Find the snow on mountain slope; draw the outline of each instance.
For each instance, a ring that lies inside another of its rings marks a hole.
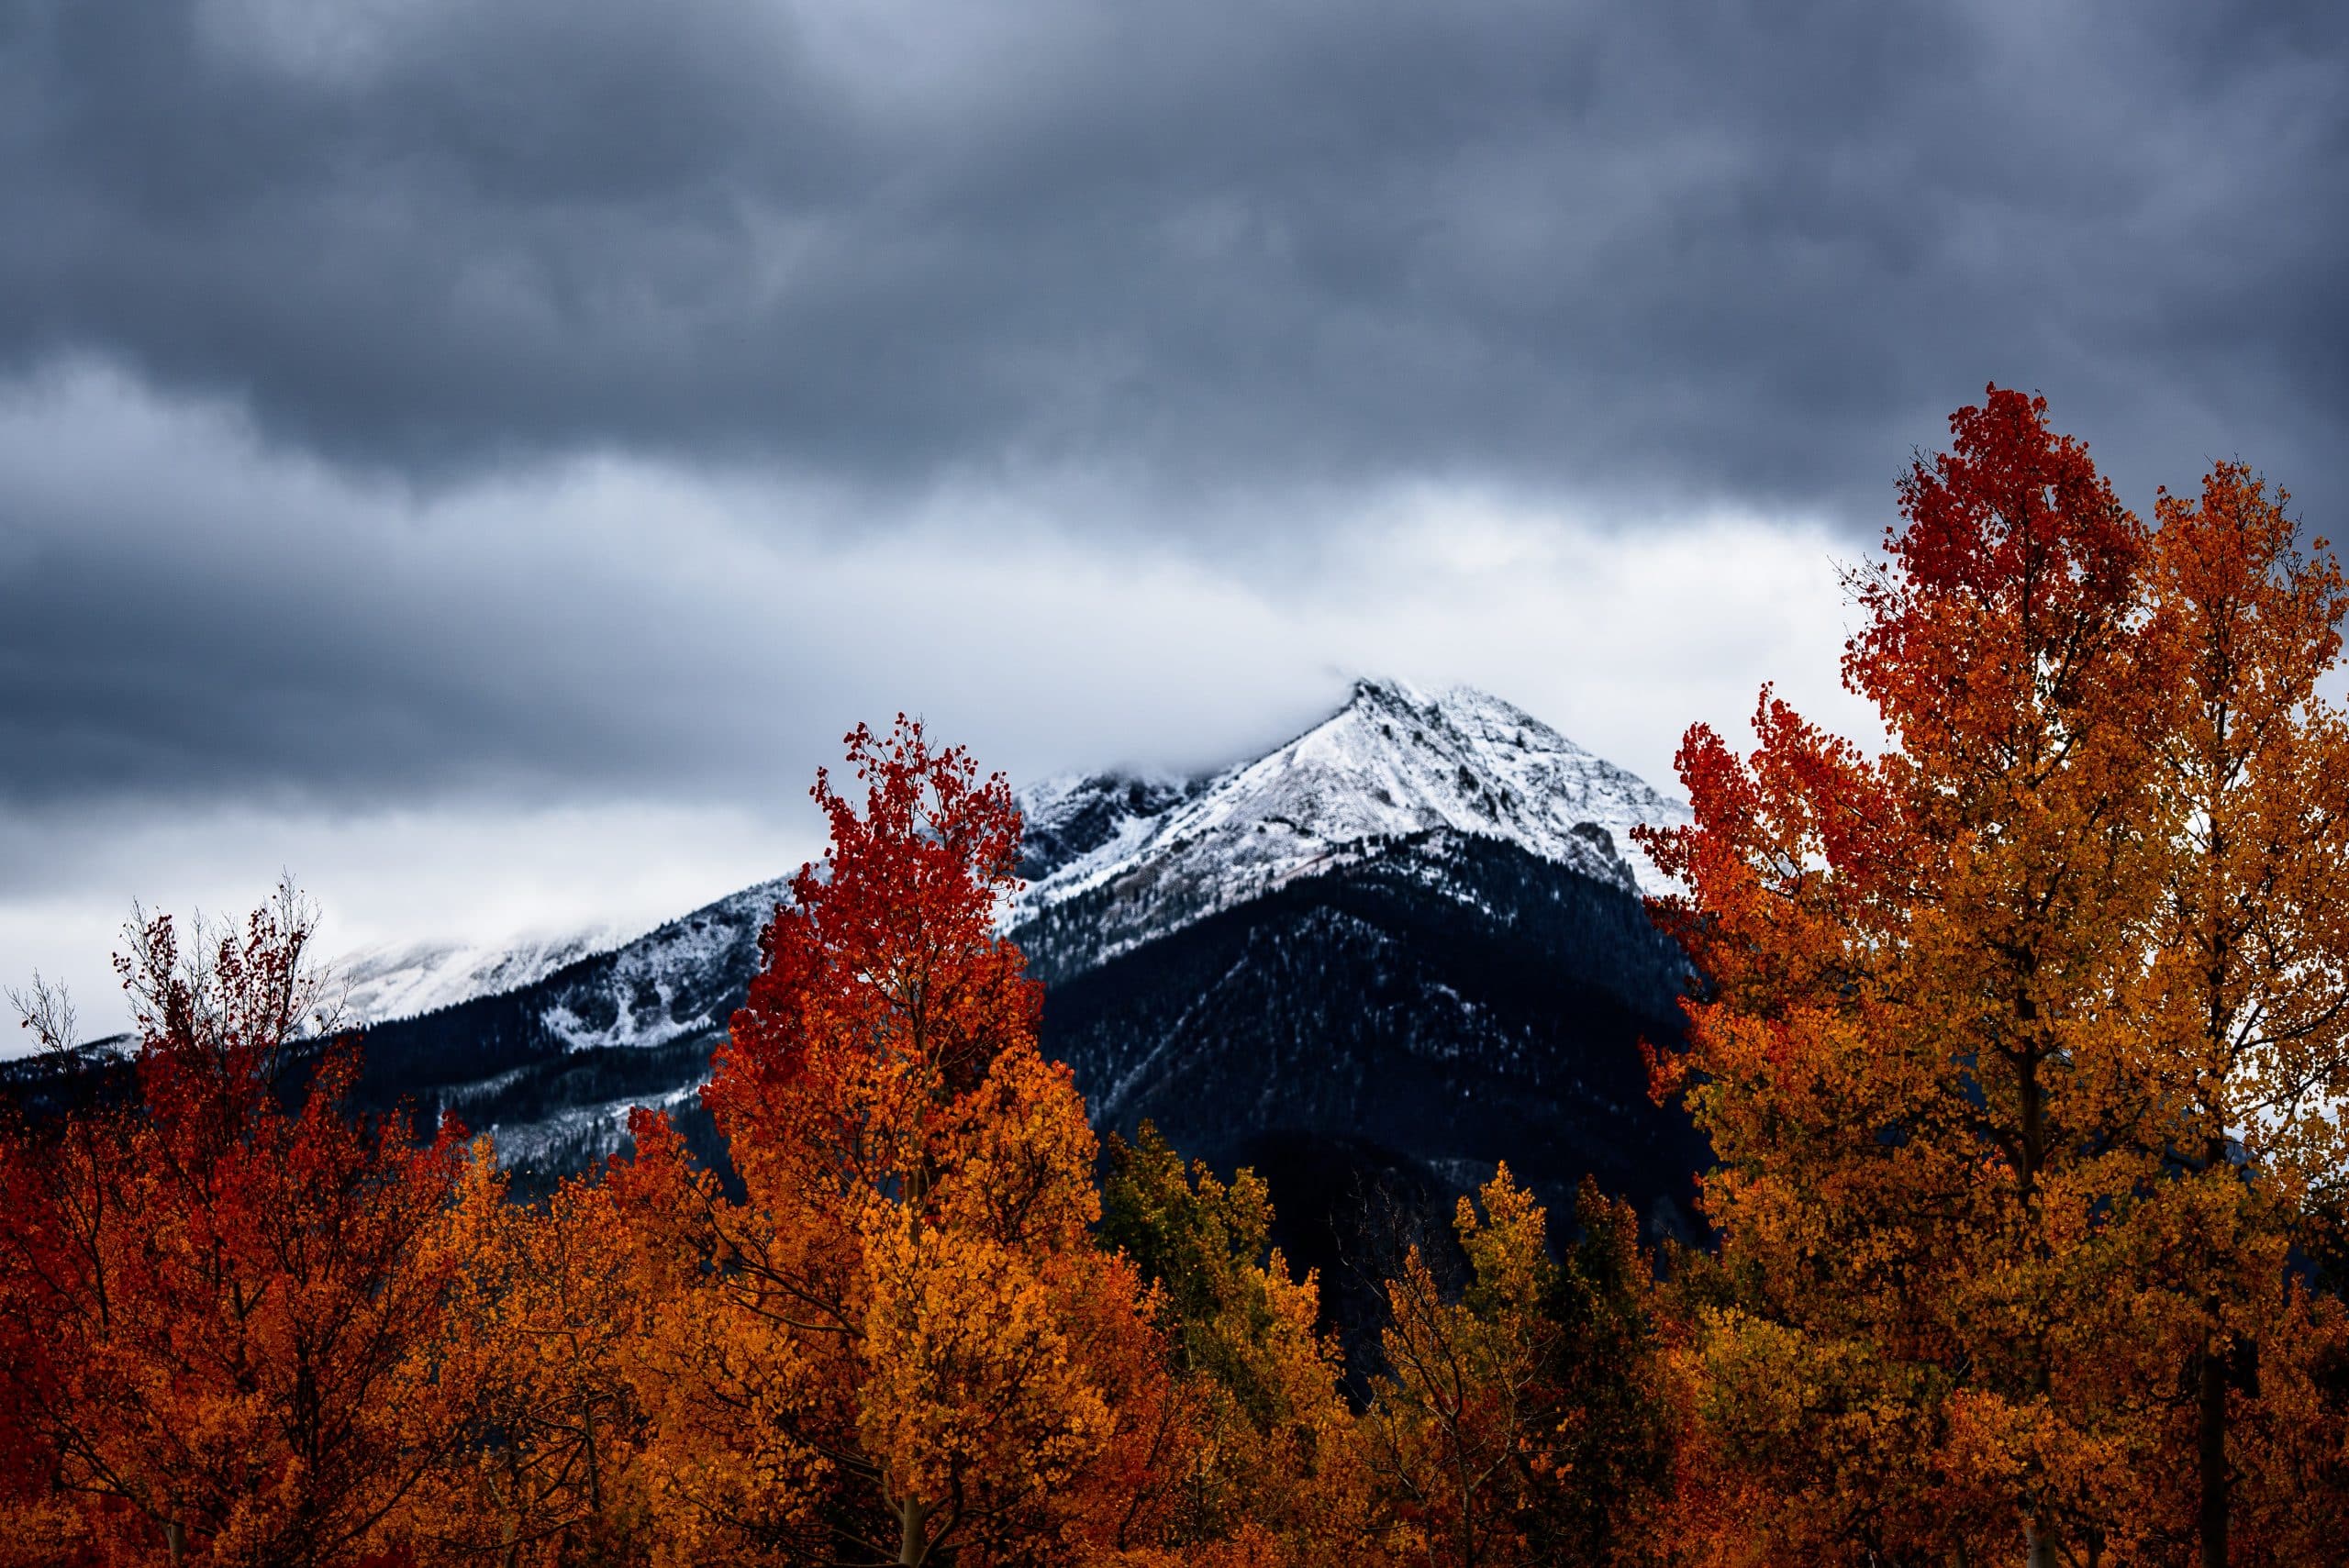
[[[522,992],[592,958],[598,961],[548,990],[540,1022],[572,1047],[647,1046],[722,1028],[737,998],[717,995],[754,965],[757,936],[789,895],[789,877],[754,884],[640,934],[609,925],[500,944],[422,941],[403,945],[386,944],[346,955],[330,966],[345,988],[344,1011],[353,1025],[371,1026],[416,1018],[474,999]]]
[[[613,951],[607,960],[553,990],[539,1017],[544,1027],[573,1050],[655,1046],[723,1029],[756,967],[758,936],[790,895],[788,877],[754,884],[663,925]]]
[[[1032,883],[1042,879],[1074,861],[1098,852],[1113,843],[1131,847],[1141,844],[1155,818],[1191,797],[1208,781],[1168,774],[1112,772],[1088,776],[1063,775],[1024,787],[1017,793],[1024,821],[1020,874]]]
[[[1338,713],[1267,755],[1188,786],[1112,774],[1074,784],[1060,780],[1022,798],[1063,853],[1033,859],[1030,884],[1014,901],[1007,924],[1016,927],[1082,900],[1087,917],[1122,929],[1103,932],[1102,957],[1367,851],[1382,841],[1442,828],[1497,839],[1633,893],[1662,890],[1665,881],[1628,836],[1634,825],[1673,826],[1688,821],[1687,808],[1505,701],[1466,687],[1427,694],[1402,681],[1360,681]],[[1086,824],[1082,835],[1063,831],[1071,820]]]
[[[383,944],[345,955],[332,966],[347,988],[345,1006],[353,1024],[371,1024],[423,1014],[475,997],[510,991],[533,983],[582,958],[617,947],[629,933],[601,924],[573,932],[526,938],[505,943],[471,943],[427,940],[404,944]]]

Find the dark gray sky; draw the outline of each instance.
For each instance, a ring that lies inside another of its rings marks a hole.
[[[1120,759],[1196,766],[1278,738],[1364,669],[1478,681],[1659,781],[1688,719],[1740,717],[1766,676],[1836,719],[1834,559],[1870,548],[1906,456],[1989,380],[2042,389],[2139,506],[2230,455],[2259,463],[2323,524],[2349,499],[2349,12],[2335,5],[1407,4],[1377,0],[863,0],[852,6],[692,0],[0,0],[0,973],[96,974],[128,898],[238,906],[288,865],[318,891],[346,940],[662,914],[806,853],[805,780],[852,719],[915,706],[1019,775]]]

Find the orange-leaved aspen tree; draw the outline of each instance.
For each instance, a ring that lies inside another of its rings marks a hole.
[[[832,829],[825,861],[804,869],[763,940],[763,962],[705,1094],[740,1179],[740,1199],[687,1163],[680,1139],[660,1118],[639,1116],[637,1156],[606,1176],[638,1232],[649,1324],[638,1384],[652,1428],[645,1453],[665,1552],[680,1562],[1046,1563],[1146,1543],[1163,1485],[1153,1456],[1172,1438],[1166,1360],[1131,1263],[1094,1246],[1096,1141],[1065,1067],[1044,1062],[1035,1044],[1041,990],[993,924],[1012,880],[1019,819],[1000,774],[982,780],[965,751],[931,747],[918,723],[903,719],[887,738],[860,728],[847,742],[865,798],[852,802],[820,773],[813,792]]]
[[[398,1119],[363,1121],[346,1110],[356,1050],[319,1040],[322,992],[306,959],[316,916],[288,884],[240,929],[206,933],[185,952],[168,917],[134,918],[121,969],[139,1036],[131,1103],[74,1111],[43,1127],[11,1126],[0,1140],[0,1420],[17,1459],[38,1466],[30,1527],[48,1533],[57,1561],[315,1565],[356,1562],[384,1549],[386,1524],[445,1451],[451,1429],[437,1389],[414,1359],[439,1322],[446,1279],[429,1256],[425,1238],[451,1195],[461,1151],[452,1127],[418,1147]]]
[[[2110,1331],[2126,1312],[2107,1206],[2158,1174],[2143,1132],[2153,1116],[2121,1000],[2135,979],[2160,886],[2150,724],[2156,703],[2136,623],[2148,539],[2075,442],[2048,429],[2042,401],[1996,389],[1953,417],[1954,448],[1911,469],[1883,565],[1854,579],[1864,624],[1846,647],[1845,681],[1879,711],[1890,746],[1875,759],[1809,725],[1765,691],[1755,717],[1759,750],[1741,760],[1708,728],[1692,728],[1678,760],[1696,824],[1647,840],[1687,892],[1660,908],[1698,971],[1686,1052],[1659,1062],[1659,1086],[1682,1089],[1720,1159],[1703,1196],[1744,1300],[1708,1315],[1711,1358],[1786,1362],[1715,1368],[1722,1386],[1857,1401],[1873,1414],[1849,1429],[1905,1521],[1939,1520],[1941,1549],[1982,1551],[2011,1529],[2032,1568],[2103,1549],[2145,1440],[2110,1387]],[[1865,1560],[1874,1504],[1824,1512],[1809,1497],[1784,1519],[1751,1521],[1821,1561]],[[1831,1524],[1836,1536],[1799,1540],[1802,1514]]]
[[[650,1535],[640,1453],[643,1424],[625,1361],[643,1341],[639,1293],[632,1288],[629,1232],[602,1185],[574,1178],[535,1205],[512,1202],[488,1138],[476,1140],[455,1200],[432,1233],[430,1246],[453,1280],[442,1333],[429,1352],[464,1443],[417,1495],[406,1516],[406,1529],[424,1561],[520,1565],[632,1561]]]
[[[2176,1177],[2157,1188],[2147,1267],[2175,1290],[2170,1325],[2191,1385],[2193,1529],[2204,1568],[2226,1568],[2235,1525],[2233,1412],[2253,1403],[2260,1361],[2281,1372],[2273,1329],[2321,1306],[2288,1299],[2299,1291],[2287,1249],[2310,1238],[2295,1219],[2349,1170],[2340,1097],[2349,1084],[2349,721],[2321,688],[2338,667],[2349,589],[2324,539],[2305,541],[2285,502],[2241,464],[2218,464],[2197,496],[2158,498],[2145,635],[2163,678],[2158,782],[2168,848],[2138,1036],[2171,1119],[2161,1127]],[[2303,1507],[2304,1496],[2255,1495],[2257,1525],[2246,1561],[2278,1561],[2290,1554],[2273,1532]]]
[[[1777,1479],[1781,1504],[1725,1523],[1781,1557],[1826,1561],[1956,1551],[1981,1559],[2018,1535],[2028,1563],[2160,1562],[2193,1539],[2206,1565],[2229,1562],[2232,1475],[2245,1465],[2268,1491],[2306,1432],[2280,1430],[2287,1400],[2263,1405],[2263,1452],[2230,1447],[2230,1413],[2256,1398],[2245,1365],[2276,1322],[2305,1322],[2295,1346],[2329,1341],[2338,1304],[2310,1298],[2288,1260],[2343,1153],[2332,1111],[2349,1084],[2343,1020],[2349,746],[2318,685],[2337,658],[2343,582],[2321,543],[2305,556],[2281,506],[2242,469],[2222,464],[2195,504],[2164,496],[2152,531],[2120,506],[2078,445],[2048,430],[2043,402],[1999,390],[1953,417],[1953,450],[1913,468],[1883,566],[1854,577],[1865,623],[1847,646],[1845,680],[1881,714],[1889,746],[1875,758],[1818,731],[1765,693],[1750,759],[1699,726],[1680,755],[1697,822],[1648,841],[1688,892],[1658,906],[1697,964],[1687,1052],[1658,1063],[1659,1088],[1682,1088],[1720,1157],[1704,1200],[1721,1233],[1726,1299],[1706,1309],[1691,1354],[1711,1429],[1691,1449]],[[2277,1389],[2316,1388],[2292,1366]]]

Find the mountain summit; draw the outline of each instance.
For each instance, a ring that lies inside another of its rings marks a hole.
[[[1014,900],[1007,923],[1015,932],[1052,933],[1048,973],[1068,973],[1408,837],[1434,832],[1493,839],[1632,894],[1662,890],[1665,881],[1628,836],[1633,826],[1671,827],[1688,821],[1687,808],[1506,701],[1466,686],[1427,692],[1399,680],[1364,680],[1332,716],[1261,758],[1194,781],[1117,773],[1048,782],[1019,793],[1029,821],[1028,887]]]

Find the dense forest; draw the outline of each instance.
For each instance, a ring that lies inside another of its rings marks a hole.
[[[1994,388],[1907,477],[1881,562],[1855,573],[1845,680],[1884,719],[1881,751],[1825,734],[1765,690],[1749,753],[1698,726],[1679,754],[1696,820],[1643,844],[1681,889],[1631,921],[1474,840],[1445,840],[1280,894],[1273,920],[1201,921],[1147,956],[1166,1003],[1182,1116],[1119,1117],[1113,1087],[1139,1070],[1132,1020],[1071,983],[1046,1051],[1041,982],[996,921],[1021,860],[1009,788],[911,721],[847,738],[852,783],[816,779],[831,840],[763,931],[749,987],[692,1105],[635,1113],[626,1149],[585,1173],[527,1185],[455,1106],[434,1128],[361,1088],[364,1045],[320,1019],[309,908],[290,887],[234,930],[138,920],[119,965],[137,1018],[136,1053],[106,1094],[17,1096],[0,1132],[0,1563],[1274,1565],[2150,1565],[2349,1562],[2349,1252],[2341,1231],[2349,1142],[2349,720],[2331,696],[2349,592],[2333,554],[2240,465],[2133,515],[2036,400]],[[1286,1250],[1266,1170],[1300,1192],[1364,1138],[1350,1017],[1408,1015],[1425,1120],[1472,1116],[1598,1173],[1552,1213],[1544,1159],[1478,1173],[1442,1224],[1398,1192],[1352,1311],[1327,1260]],[[1687,1140],[1627,1147],[1569,1070],[1575,1029],[1645,1034],[1648,1079],[1597,1087],[1684,1107]],[[1431,928],[1395,879],[1467,877],[1492,920]],[[1267,1141],[1242,1114],[1274,1079],[1319,1117],[1304,1140]],[[679,1064],[609,1051],[562,1064],[624,1095]],[[1321,995],[1277,1061],[1241,1025],[1300,988]],[[1466,996],[1413,966],[1441,943],[1489,954],[1491,982]],[[1648,1223],[1677,1159],[1704,1160],[1686,1223]],[[1445,1032],[1446,1004],[1503,1019],[1497,1061]],[[75,1047],[63,999],[37,990],[25,1020],[58,1053]],[[1566,909],[1540,926],[1499,917],[1513,899]],[[1096,1131],[1077,1076],[1110,1086]]]

